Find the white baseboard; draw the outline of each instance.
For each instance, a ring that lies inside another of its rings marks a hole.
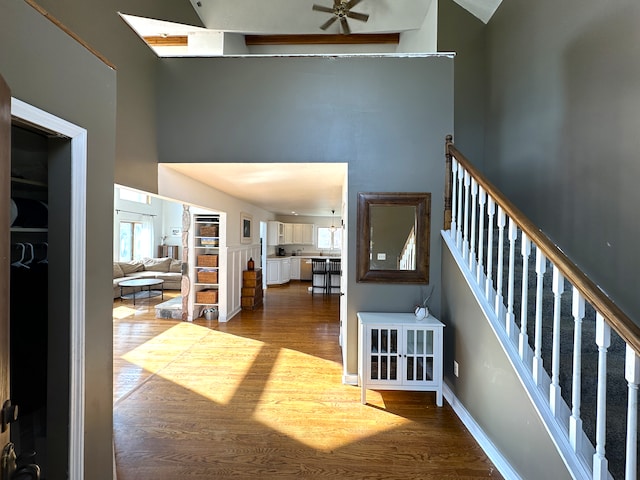
[[[359,375],[355,374],[343,373],[342,383],[348,385],[352,385],[357,386],[358,384],[358,376]]]
[[[521,480],[520,476],[512,467],[506,458],[500,452],[466,409],[453,393],[448,385],[444,382],[443,389],[443,395],[454,411],[496,467],[503,477],[507,480]]]

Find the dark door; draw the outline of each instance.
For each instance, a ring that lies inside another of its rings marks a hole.
[[[10,251],[10,211],[8,207],[11,197],[11,100],[10,91],[4,79],[0,75],[0,205],[5,208],[0,208],[0,363],[0,480],[36,480],[40,478],[40,470],[37,465],[29,463],[30,455],[16,458],[16,454],[10,441],[10,424],[17,419],[18,409],[11,403],[10,396],[10,265],[11,258]]]
[[[9,398],[10,361],[9,352],[9,298],[10,286],[9,282],[10,262],[10,237],[9,228],[10,222],[8,205],[10,204],[10,160],[11,110],[10,91],[4,80],[0,75],[0,205],[4,206],[0,210],[0,341],[0,406],[4,404]],[[9,429],[3,424],[0,435],[0,449],[9,442]]]

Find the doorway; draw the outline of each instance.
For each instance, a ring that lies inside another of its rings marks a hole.
[[[11,161],[11,192],[14,197],[11,230],[11,245],[12,261],[25,263],[24,271],[16,271],[20,275],[33,275],[37,264],[39,273],[38,282],[24,282],[17,276],[12,276],[10,286],[12,291],[11,324],[16,334],[11,333],[11,344],[16,349],[11,358],[16,395],[26,406],[24,419],[11,427],[11,435],[16,444],[18,453],[32,449],[41,452],[37,460],[43,468],[43,478],[82,478],[84,473],[84,345],[85,299],[86,161],[86,130],[12,97],[11,102],[12,137],[16,142]],[[27,335],[34,334],[38,341],[28,342]],[[26,366],[27,357],[36,361]],[[39,311],[33,316],[29,315],[35,307]]]

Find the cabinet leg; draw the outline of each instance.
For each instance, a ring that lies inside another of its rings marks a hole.
[[[366,387],[362,386],[361,389],[361,402],[363,405],[366,404]]]
[[[436,390],[436,403],[438,407],[442,407],[443,403],[443,397],[442,390],[438,390],[437,392]]]

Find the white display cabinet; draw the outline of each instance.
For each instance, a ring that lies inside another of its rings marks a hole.
[[[361,312],[357,314],[359,334],[359,358],[358,375],[361,388],[361,402],[366,404],[366,389],[382,390],[436,391],[436,404],[442,407],[442,386],[443,324],[431,315],[421,320],[412,313],[393,313]]]

